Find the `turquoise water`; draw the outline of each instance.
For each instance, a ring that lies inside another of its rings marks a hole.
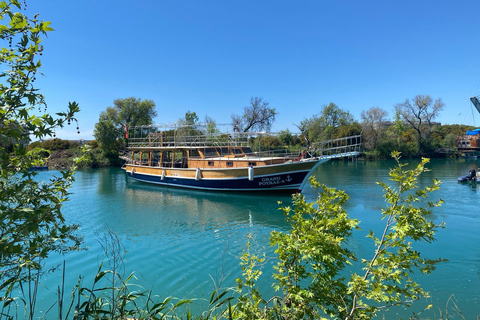
[[[52,257],[48,264],[54,265],[66,261],[66,297],[76,282],[80,273],[85,276],[84,284],[90,283],[104,256],[98,238],[108,227],[116,233],[126,250],[124,258],[125,273],[135,272],[138,284],[153,291],[161,297],[172,296],[180,298],[208,298],[211,291],[216,285],[224,287],[234,286],[236,277],[240,276],[239,258],[246,246],[248,237],[253,239],[252,250],[272,255],[273,251],[267,243],[271,230],[287,230],[283,215],[278,209],[277,200],[290,204],[289,195],[265,195],[214,193],[159,187],[128,180],[121,169],[78,170],[70,199],[63,211],[69,223],[79,223],[89,251],[70,254],[66,257]],[[440,191],[434,195],[446,201],[443,206],[434,211],[432,220],[446,223],[446,229],[438,231],[436,243],[421,245],[421,252],[428,258],[448,258],[448,262],[443,263],[429,276],[416,275],[417,279],[432,295],[431,299],[415,302],[415,308],[419,310],[428,303],[433,303],[434,309],[423,314],[425,318],[435,319],[447,308],[451,314],[454,301],[467,319],[475,319],[480,311],[480,189],[457,183],[458,176],[467,174],[469,169],[479,162],[463,160],[435,160],[428,166],[432,170],[422,177],[421,185],[427,185],[433,177],[443,181]],[[365,237],[369,229],[379,232],[385,223],[380,220],[380,211],[384,206],[381,188],[376,181],[388,181],[388,169],[394,166],[394,161],[378,162],[329,162],[320,166],[314,173],[319,181],[347,192],[351,196],[346,206],[350,216],[360,220],[362,230],[355,233],[351,244],[360,257],[372,258],[371,242]],[[44,286],[38,307],[40,316],[56,298],[55,290],[62,276],[58,273],[43,280]],[[414,309],[396,308],[387,315],[387,319],[406,318]],[[261,281],[266,294],[272,293],[268,275]],[[303,192],[309,198],[314,200],[315,194],[308,186]],[[45,179],[54,172],[39,172]]]

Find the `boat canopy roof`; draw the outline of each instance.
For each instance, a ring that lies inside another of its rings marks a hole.
[[[466,132],[467,135],[471,135],[471,136],[480,134],[480,128],[476,128],[478,129],[471,130]]]

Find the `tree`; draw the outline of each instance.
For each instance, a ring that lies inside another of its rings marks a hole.
[[[283,144],[283,145],[288,146],[295,146],[295,145],[299,146],[301,143],[302,142],[298,135],[292,134],[289,129],[281,130],[278,137]]]
[[[155,108],[155,103],[151,100],[143,100],[132,97],[128,98],[114,100],[114,107],[107,107],[105,111],[100,114],[99,122],[105,122],[110,121],[117,131],[117,139],[120,140],[124,136],[125,130],[125,125],[128,128],[137,126],[150,125],[153,123],[153,118],[157,116]],[[97,136],[95,136],[96,140]]]
[[[117,156],[120,147],[120,143],[119,136],[123,135],[123,130],[119,130],[119,128],[115,125],[113,121],[108,115],[106,111],[102,111],[99,118],[99,122],[95,124],[94,131],[94,135],[98,143],[100,148],[104,151],[106,155]]]
[[[324,105],[319,113],[312,116],[311,118],[303,120],[298,127],[309,142],[317,142],[337,138],[338,127],[343,126],[347,126],[353,124],[354,122],[353,116],[347,111],[343,110],[333,103],[329,103],[328,105]]]
[[[94,136],[102,150],[112,162],[116,162],[118,157],[118,150],[124,146],[127,135],[128,129],[136,126],[151,125],[153,122],[153,118],[158,115],[155,110],[155,103],[151,100],[143,100],[132,97],[123,99],[115,99],[113,107],[107,107],[105,111],[100,113],[99,120],[95,125],[94,132]]]
[[[363,133],[363,140],[365,143],[366,148],[371,150],[376,148],[379,137],[383,132],[385,128],[384,123],[388,114],[388,112],[378,107],[373,107],[361,113]]]
[[[444,108],[444,104],[440,98],[434,101],[429,95],[417,95],[412,102],[408,99],[404,102],[395,105],[395,110],[401,115],[402,119],[412,127],[417,132],[418,148],[417,152],[421,155],[424,151],[425,139],[427,139],[431,133],[434,125],[433,121]]]
[[[348,241],[354,229],[358,229],[358,221],[349,217],[344,207],[348,197],[345,193],[320,184],[312,178],[312,186],[320,193],[314,203],[309,203],[302,194],[293,195],[293,207],[283,207],[284,214],[292,229],[286,232],[272,231],[269,243],[276,248],[275,252],[277,261],[274,274],[276,294],[270,298],[263,298],[256,283],[262,274],[261,267],[266,262],[266,256],[260,257],[249,252],[249,246],[241,259],[243,278],[237,280],[239,296],[237,304],[232,308],[233,318],[250,319],[373,319],[382,310],[399,305],[405,306],[420,298],[429,295],[412,278],[411,274],[416,270],[428,275],[442,259],[426,259],[413,247],[420,242],[434,242],[436,232],[443,224],[436,225],[428,218],[433,208],[441,205],[442,201],[426,202],[429,193],[438,189],[440,182],[434,179],[431,186],[418,187],[418,178],[425,170],[429,159],[424,159],[413,170],[404,170],[405,164],[400,163],[400,153],[392,153],[398,166],[390,171],[390,176],[395,186],[381,182],[387,206],[381,213],[382,219],[386,222],[384,230],[377,235],[371,230],[367,236],[375,243],[371,257],[362,259],[363,269],[349,267],[358,259],[348,246]]]
[[[258,97],[252,97],[250,102],[250,106],[244,107],[244,112],[242,116],[236,115],[235,114],[231,116],[232,120],[232,124],[235,131],[247,132],[252,130],[256,131],[260,131],[264,130],[269,131],[272,125],[275,121],[277,113],[274,108],[269,107],[269,103]]]
[[[199,118],[195,112],[186,111],[188,112],[185,115],[185,121],[186,125],[194,126],[193,125],[198,122]]]
[[[184,118],[180,118],[177,123],[177,127],[175,135],[179,138],[182,137],[181,139],[185,139],[185,141],[187,141],[192,137],[197,136],[200,134],[197,123],[199,119],[199,118],[195,112],[187,111],[185,114]]]
[[[126,124],[128,127],[132,127],[146,125],[151,125],[153,122],[153,118],[157,116],[155,108],[155,103],[151,100],[143,100],[132,97],[128,98],[114,100],[114,107],[107,107],[107,113],[117,127],[122,128]]]
[[[13,289],[41,273],[44,259],[54,252],[62,253],[78,249],[82,238],[77,236],[77,226],[68,224],[61,211],[62,205],[68,198],[68,189],[74,178],[72,169],[61,172],[60,176],[52,176],[48,181],[40,181],[36,177],[36,173],[28,170],[31,166],[44,165],[46,151],[40,148],[34,148],[27,150],[26,146],[33,137],[39,139],[52,136],[56,128],[76,122],[75,114],[80,110],[76,102],[69,103],[67,111],[58,113],[57,119],[47,113],[47,106],[44,97],[35,86],[35,79],[40,73],[41,63],[39,59],[43,52],[42,37],[52,30],[50,23],[39,19],[38,14],[33,17],[28,17],[22,13],[24,8],[19,1],[0,1],[0,14],[1,20],[0,37],[9,47],[2,47],[0,54],[0,63],[2,67],[0,85],[0,166],[0,290],[4,295],[1,300],[6,304],[12,302]]]

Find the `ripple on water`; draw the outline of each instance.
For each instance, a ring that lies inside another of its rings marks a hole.
[[[225,286],[235,285],[235,277],[240,276],[239,258],[246,246],[249,235],[252,240],[251,249],[254,253],[272,255],[273,249],[269,247],[268,240],[271,230],[288,230],[282,211],[278,211],[277,199],[289,205],[290,196],[270,195],[266,196],[201,192],[159,187],[128,181],[121,170],[110,169],[96,171],[81,171],[73,185],[71,199],[65,206],[64,213],[68,221],[80,224],[90,251],[70,254],[66,257],[68,278],[70,288],[76,284],[78,274],[85,274],[85,283],[90,283],[103,256],[102,250],[95,234],[109,227],[118,235],[126,249],[125,260],[126,275],[135,270],[139,284],[164,298],[168,296],[195,298],[208,297],[214,287],[214,281]],[[431,276],[419,278],[427,290],[431,291],[435,309],[444,308],[447,299],[453,294],[458,298],[458,304],[467,320],[475,318],[480,308],[479,296],[480,280],[480,223],[478,206],[480,202],[480,188],[457,184],[456,177],[467,173],[471,163],[459,161],[432,160],[431,171],[421,181],[422,186],[428,185],[433,177],[445,180],[435,197],[445,199],[445,204],[434,211],[430,218],[436,222],[446,221],[447,227],[437,233],[437,242],[421,247],[422,254],[432,258],[441,257],[448,258],[450,262],[440,264]],[[380,210],[385,206],[379,181],[389,182],[388,170],[395,165],[393,161],[365,163],[333,162],[320,166],[315,173],[318,181],[347,192],[350,197],[346,207],[351,216],[360,220],[362,230],[355,233],[351,243],[355,251],[368,256],[371,244],[364,236],[369,229],[380,230],[384,222],[380,218]],[[315,199],[317,195],[308,185],[303,192],[309,201]],[[57,275],[49,282],[45,281],[46,288],[56,288],[60,280]],[[398,317],[406,317],[412,313],[407,310],[398,310]],[[50,264],[61,263],[64,257],[52,258]],[[271,281],[267,278],[261,282],[262,287],[269,287]],[[54,299],[56,294],[48,292],[44,300]]]

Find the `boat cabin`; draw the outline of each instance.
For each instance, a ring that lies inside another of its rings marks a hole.
[[[252,152],[251,148],[243,146],[235,147],[229,147],[223,146],[221,147],[203,147],[149,148],[131,148],[131,154],[130,163],[138,165],[153,167],[176,168],[233,168],[263,166],[263,165],[284,163],[287,159],[284,157],[260,157]]]

